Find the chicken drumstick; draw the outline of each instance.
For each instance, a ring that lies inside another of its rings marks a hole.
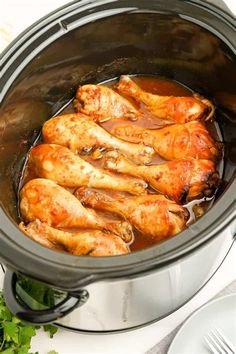
[[[125,176],[127,177],[113,175],[108,172],[96,168],[76,155],[65,147],[53,144],[41,144],[32,148],[29,155],[29,162],[39,178],[40,177],[50,179],[63,186],[69,187],[90,186],[90,187],[107,189],[130,192],[132,194],[143,194],[147,185],[144,181],[131,177]]]
[[[127,159],[116,151],[110,151],[105,156],[104,167],[110,170],[128,174],[142,178],[150,184],[155,189],[179,203],[187,202],[196,198],[200,198],[204,196],[211,196],[219,183],[219,177],[213,162],[209,160],[199,160],[191,158],[180,159],[171,161],[157,165],[147,166],[138,166],[132,163]]]
[[[208,120],[213,116],[214,112],[214,107],[210,101],[206,99],[202,99],[195,97],[184,97],[166,96],[162,96],[155,94],[149,93],[141,89],[129,76],[122,75],[117,86],[118,91],[135,99],[139,102],[143,103],[148,111],[155,116],[168,122],[183,123],[198,119],[203,119]]]
[[[52,249],[63,250],[77,256],[83,255],[98,256],[108,256],[125,254],[129,252],[128,247],[122,239],[111,233],[105,233],[99,230],[83,231],[72,233],[53,228],[45,223],[40,222],[39,220],[32,221],[26,226],[22,223],[19,224],[20,229],[24,232],[31,238],[39,243]]]
[[[37,219],[50,225],[61,228],[77,228],[75,227],[88,228],[102,230],[107,230],[119,236],[128,243],[131,240],[133,236],[131,225],[127,222],[113,221],[108,221],[102,218],[92,210],[84,208],[79,201],[68,191],[48,179],[34,179],[25,184],[20,193],[21,202],[20,203],[20,210],[23,217],[26,221],[34,221]]]
[[[138,143],[142,142],[147,145],[152,146],[158,155],[167,160],[171,160],[188,157],[194,157],[192,158],[215,160],[219,157],[221,150],[221,143],[214,142],[204,124],[198,121],[193,121],[185,124],[176,124],[167,126],[161,129],[145,129],[140,127],[129,125],[116,126],[113,131],[114,135],[120,138],[134,143]]]
[[[120,215],[130,222],[133,226],[148,237],[158,242],[178,233],[184,229],[189,215],[187,210],[174,202],[167,199],[162,195],[157,195],[151,194],[143,196],[133,197],[120,197],[113,198],[103,193],[84,188],[80,188],[76,190],[75,195],[85,205],[97,209],[101,209],[116,213]]]
[[[150,147],[140,144],[127,143],[113,136],[97,124],[90,118],[80,113],[68,114],[59,116],[52,118],[45,123],[42,131],[45,144],[46,143],[52,143],[65,146],[76,153],[89,152],[97,148],[113,149],[117,149],[128,156],[133,160],[144,164],[149,163],[155,151]]]
[[[81,112],[87,115],[92,117],[95,121],[102,122],[106,121],[113,118],[118,119],[125,119],[136,120],[140,114],[138,110],[131,102],[120,95],[110,88],[100,85],[95,85],[90,84],[81,86],[77,91],[76,96],[74,103],[75,111]]]

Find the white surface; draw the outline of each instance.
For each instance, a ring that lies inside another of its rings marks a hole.
[[[234,0],[224,0],[224,1],[230,10],[236,15],[236,1]]]
[[[186,354],[205,354],[209,353],[208,347],[206,345],[204,338],[210,331],[216,328],[220,330],[233,345],[236,345],[236,294],[229,294],[231,295],[224,296],[210,302],[194,313],[179,330],[169,349],[168,354],[179,354],[177,353]]]
[[[38,351],[43,354],[53,349],[62,354],[113,354],[117,353],[128,354],[141,354],[153,346],[169,333],[187,317],[191,313],[200,306],[206,302],[236,278],[236,269],[235,265],[236,253],[236,245],[234,245],[221,268],[204,288],[190,301],[184,306],[173,314],[155,324],[146,327],[141,329],[125,333],[109,335],[88,335],[70,332],[60,329],[53,339],[49,339],[47,334],[43,333],[39,333],[33,340],[32,351]],[[54,9],[63,5],[68,1],[62,0],[39,0],[41,1],[23,0],[19,1],[15,0],[0,0],[0,51],[18,34],[38,19]],[[232,11],[236,14],[236,0],[225,1]],[[0,276],[0,284],[2,280],[2,273]]]
[[[69,2],[65,0],[42,0],[38,1],[22,0],[0,0],[0,51],[7,44],[6,40],[12,39],[14,38],[32,24],[45,15]],[[7,38],[6,37],[6,32],[8,33]]]

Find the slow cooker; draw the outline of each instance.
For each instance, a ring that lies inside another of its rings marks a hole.
[[[82,0],[70,3],[45,17],[28,29],[11,44],[1,56],[0,160],[0,258],[7,268],[4,285],[6,302],[12,312],[19,317],[33,323],[55,322],[68,328],[92,332],[118,331],[134,328],[161,319],[180,307],[198,292],[211,277],[223,261],[231,247],[236,230],[235,220],[236,190],[235,171],[236,161],[235,138],[236,124],[236,23],[233,17],[217,7],[200,0]],[[110,257],[78,257],[45,248],[24,235],[18,228],[17,187],[27,151],[36,140],[44,121],[62,110],[73,98],[78,84],[97,83],[123,74],[133,74],[156,75],[179,82],[213,101],[217,108],[216,119],[219,124],[225,147],[224,158],[223,187],[217,192],[215,204],[195,223],[173,238],[152,247],[126,255]]]

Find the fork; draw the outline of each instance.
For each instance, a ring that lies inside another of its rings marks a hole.
[[[225,336],[219,329],[216,328],[213,330],[204,337],[206,344],[213,354],[236,354],[236,348]]]

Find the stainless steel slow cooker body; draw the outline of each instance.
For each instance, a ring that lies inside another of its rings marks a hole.
[[[233,143],[235,136],[235,109],[231,99],[236,93],[235,75],[236,71],[236,51],[235,20],[221,10],[202,1],[161,0],[157,1],[112,0],[108,1],[79,1],[71,3],[49,15],[24,32],[3,54],[1,60],[0,161],[0,257],[9,269],[5,282],[6,301],[11,310],[20,317],[35,323],[53,321],[73,311],[57,322],[67,327],[87,331],[115,331],[133,328],[160,319],[175,310],[187,301],[204,285],[224,259],[233,242],[235,231],[235,153]],[[116,257],[76,257],[49,250],[27,238],[17,227],[17,188],[25,153],[34,142],[44,121],[61,110],[73,96],[78,85],[88,82],[98,82],[124,74],[155,74],[181,82],[214,101],[218,107],[217,116],[225,143],[224,173],[225,189],[218,193],[217,202],[199,221],[177,236],[156,246],[128,255]],[[61,289],[69,294],[60,304],[40,311],[31,308],[26,296],[23,303],[17,294],[17,275],[23,274],[47,284],[50,288]]]

